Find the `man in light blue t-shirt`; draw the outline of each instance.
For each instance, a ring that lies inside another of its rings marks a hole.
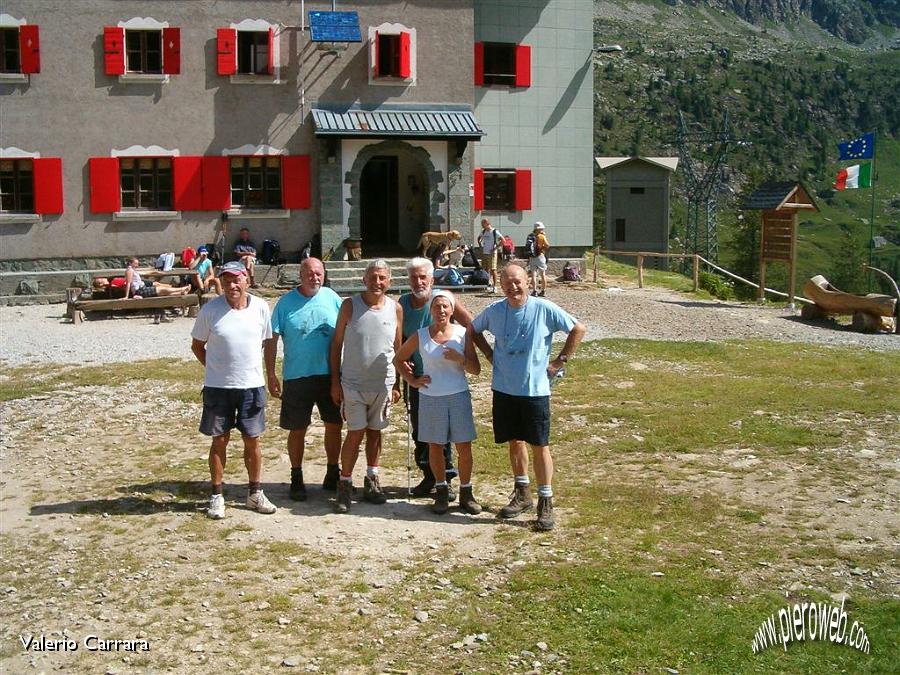
[[[492,365],[492,414],[495,443],[508,443],[515,484],[511,501],[497,514],[503,518],[512,518],[532,507],[526,443],[531,446],[538,485],[538,510],[536,527],[546,531],[554,527],[552,496],[553,463],[549,448],[550,414],[550,384],[575,352],[585,332],[583,325],[555,304],[542,298],[529,297],[527,273],[517,265],[509,265],[501,271],[501,286],[506,298],[490,305],[473,320],[472,327],[477,335],[488,330],[494,337],[494,349],[482,350]],[[557,357],[550,362],[553,335],[557,330],[568,334],[565,344]]]
[[[302,262],[300,270],[300,286],[280,298],[272,313],[273,339],[266,344],[265,355],[268,389],[272,396],[281,399],[280,427],[289,430],[288,451],[291,463],[290,499],[305,501],[306,493],[302,468],[306,433],[310,424],[313,405],[317,407],[325,428],[325,447],[327,466],[323,489],[335,491],[340,472],[339,465],[342,424],[341,411],[332,400],[330,393],[329,351],[341,305],[341,298],[329,288],[323,286],[325,272],[322,262],[315,258],[307,258]],[[280,336],[284,340],[283,390],[276,373],[277,344]]]

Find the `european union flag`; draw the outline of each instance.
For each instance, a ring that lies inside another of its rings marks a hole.
[[[875,135],[873,131],[854,140],[838,144],[839,152],[839,160],[872,159],[874,154]]]

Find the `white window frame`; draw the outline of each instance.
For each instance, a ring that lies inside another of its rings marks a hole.
[[[121,209],[113,214],[113,221],[149,221],[171,220],[181,221],[181,212],[174,210],[125,210]],[[180,149],[169,150],[156,145],[147,146],[133,145],[122,150],[113,149],[110,154],[111,157],[124,158],[166,157],[173,158],[180,156]],[[174,171],[173,173],[173,201],[174,199]],[[121,173],[119,179],[121,186]]]
[[[227,212],[229,218],[240,219],[250,219],[254,218],[267,219],[285,219],[291,216],[291,209],[277,209],[269,208],[257,209],[245,207],[230,207]],[[288,153],[286,149],[278,148],[265,144],[256,145],[246,144],[236,148],[224,149],[221,154],[228,157],[235,156],[286,156]],[[284,186],[283,182],[281,187],[283,195]]]
[[[25,18],[19,19],[5,13],[0,13],[0,28],[12,28],[19,29],[28,23]],[[24,82],[28,81],[28,75],[20,72],[18,73],[0,73],[0,83],[11,83]],[[21,52],[19,55],[21,65]]]
[[[262,19],[245,19],[238,23],[233,23],[228,26],[239,33],[243,31],[252,32],[267,32],[271,29],[273,33],[272,50],[273,71],[272,75],[264,74],[251,74],[238,72],[230,76],[230,83],[235,84],[272,85],[284,84],[285,81],[280,78],[281,69],[280,58],[280,39],[283,28],[281,24],[271,23]],[[238,40],[235,40],[235,61],[237,67],[239,58]]]
[[[160,22],[151,17],[135,17],[126,21],[117,22],[117,27],[124,28],[122,48],[126,72],[118,77],[118,82],[127,84],[142,83],[169,83],[170,75],[163,73],[151,73],[127,72],[127,52],[126,48],[127,38],[124,34],[130,30],[151,31],[156,31],[160,32],[161,48],[161,63],[164,67],[163,59],[165,50],[162,41],[162,30],[169,27],[169,22]]]
[[[381,86],[415,86],[417,82],[417,38],[416,29],[407,27],[399,23],[384,23],[378,26],[369,26],[368,31],[368,79],[370,85]],[[374,77],[375,51],[376,34],[381,35],[398,35],[404,32],[410,34],[410,78],[387,76]]]

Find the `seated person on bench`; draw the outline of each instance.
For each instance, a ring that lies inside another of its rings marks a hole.
[[[191,289],[190,285],[178,287],[158,282],[146,281],[142,280],[137,270],[139,263],[138,258],[133,258],[127,263],[126,274],[126,290],[125,299],[131,297],[136,299],[160,296],[169,296],[186,295]]]
[[[196,270],[198,274],[196,277],[192,276],[192,284],[196,285],[199,283],[198,288],[203,291],[207,291],[214,288],[218,296],[222,294],[222,288],[220,280],[216,279],[212,263],[208,256],[208,248],[205,246],[200,246],[197,250],[197,257],[191,262],[190,268]]]

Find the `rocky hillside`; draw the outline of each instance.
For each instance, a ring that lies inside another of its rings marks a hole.
[[[690,0],[693,5],[708,5],[729,10],[749,22],[760,25],[767,21],[777,23],[795,22],[802,18],[809,19],[830,33],[851,43],[860,44],[872,35],[879,23],[894,27],[900,26],[900,2],[894,0]],[[669,0],[668,4],[677,4],[679,0]]]

